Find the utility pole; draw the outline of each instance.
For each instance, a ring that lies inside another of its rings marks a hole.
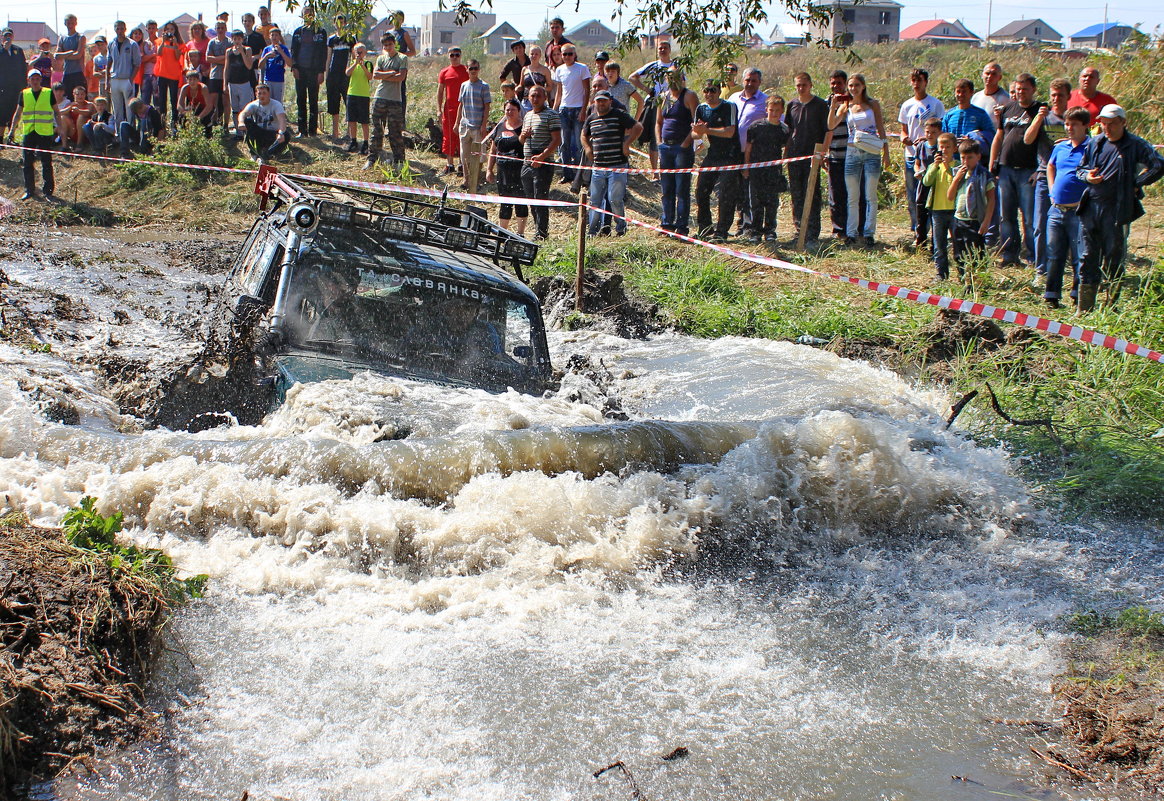
[[[988,3],[988,20],[986,38],[986,47],[989,48],[990,42],[992,23],[992,10],[993,0]]]
[[[1104,20],[1103,27],[1100,32],[1099,45],[1100,48],[1104,47],[1105,36],[1108,25],[1108,4],[1105,3],[1104,10]]]

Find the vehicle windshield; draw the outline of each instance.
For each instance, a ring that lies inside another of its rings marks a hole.
[[[537,382],[538,374],[531,321],[538,313],[526,299],[509,297],[483,287],[410,272],[395,264],[387,265],[348,254],[311,252],[303,255],[294,268],[288,288],[288,313],[284,326],[291,348],[339,357],[345,361],[375,371],[400,372],[488,388],[523,387]]]

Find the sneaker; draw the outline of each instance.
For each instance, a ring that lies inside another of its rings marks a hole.
[[[369,146],[369,142],[365,140],[360,144],[359,151],[360,155],[367,155]]]
[[[1059,309],[1061,306],[1060,300],[1056,298],[1044,298],[1045,302],[1048,307],[1052,309]]]
[[[378,160],[378,155],[369,155],[364,164],[362,170],[366,171],[372,169],[376,164]]]
[[[1037,273],[1030,283],[1030,287],[1035,290],[1040,292],[1046,289],[1046,275],[1041,273]]]
[[[753,232],[748,233],[746,238],[749,243],[753,244],[757,244],[761,242],[762,238],[760,234]]]
[[[355,153],[360,149],[356,141],[357,140],[352,139],[349,143],[346,149],[346,152],[351,153]]]
[[[31,191],[25,191],[20,198],[22,200],[31,200],[35,199],[35,192]]]
[[[774,243],[778,241],[778,239],[775,233],[769,233],[764,236],[764,241],[767,242]]]
[[[715,244],[723,244],[726,242],[726,238],[722,235],[717,233],[713,234],[706,239],[707,242]]]
[[[452,165],[446,164],[442,174],[445,175],[450,175],[457,169]],[[364,143],[365,145],[368,143]]]

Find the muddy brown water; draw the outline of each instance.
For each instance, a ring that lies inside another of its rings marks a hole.
[[[1053,716],[1047,686],[1061,665],[1062,614],[1131,595],[1159,602],[1164,584],[1160,532],[1057,517],[1036,508],[1006,452],[979,447],[941,422],[950,398],[876,368],[806,346],[736,338],[706,341],[669,333],[631,341],[598,331],[551,334],[556,365],[580,355],[603,372],[567,372],[561,390],[544,398],[453,389],[372,375],[299,387],[258,426],[227,425],[197,433],[145,430],[113,401],[119,387],[196,351],[195,331],[222,269],[145,241],[109,240],[109,233],[5,231],[0,243],[15,305],[53,351],[0,342],[0,506],[52,523],[84,493],[125,514],[129,537],[167,550],[184,569],[212,575],[208,597],[184,609],[173,624],[173,653],[159,670],[150,698],[166,714],[163,739],[106,756],[100,775],[65,778],[35,790],[44,799],[204,799],[232,797],[315,799],[610,799],[630,797],[619,773],[591,774],[622,759],[648,799],[980,799],[1058,796],[1037,789],[1024,733],[986,721]],[[75,410],[63,423],[44,414],[53,403]],[[679,745],[689,756],[663,761]]]

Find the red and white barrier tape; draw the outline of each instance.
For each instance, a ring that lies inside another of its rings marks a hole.
[[[685,173],[720,172],[756,169],[780,165],[788,163],[812,159],[814,155],[792,157],[745,164],[733,164],[703,167],[677,168],[662,168],[658,169],[621,167],[596,167],[592,165],[572,164],[561,163],[564,168],[580,170],[599,170],[615,173],[638,174],[662,174]],[[491,158],[501,159],[513,161],[526,161],[520,157],[497,154],[490,154]]]
[[[229,173],[244,174],[255,174],[258,170],[250,169],[212,166],[137,159],[64,151],[52,149],[32,148],[14,144],[0,142],[0,147],[9,149],[39,153],[47,153],[57,156],[68,158],[77,158],[104,161],[141,164],[146,165]]]
[[[870,280],[825,273],[781,260],[750,253],[703,241],[633,218],[621,216],[629,223],[736,258],[784,270],[804,273],[852,284],[890,296],[1002,321],[1074,339],[1091,345],[1146,358],[1159,363],[1164,362],[1164,354],[1111,335],[985,304],[905,288]],[[444,196],[481,203],[517,203],[528,205],[578,208],[579,202],[544,200],[454,192],[409,186],[288,173],[289,177],[303,177],[343,186],[437,197]],[[76,157],[179,168],[248,174],[257,174],[257,170],[106,157],[93,154],[70,154]],[[58,151],[44,150],[0,143],[3,147],[36,152],[60,153]],[[608,211],[586,204],[589,210],[618,217]],[[0,216],[7,212],[0,203]]]
[[[784,270],[804,273],[851,284],[897,298],[951,309],[960,312],[1002,321],[1070,338],[1095,346],[1142,357],[1160,363],[1164,362],[1164,356],[1159,352],[1114,336],[1078,326],[1069,325],[1044,318],[980,303],[906,288],[869,280],[822,272],[781,260],[757,255],[700,240],[662,228],[624,215],[620,218],[639,227],[668,235],[674,238],[743,260]],[[618,217],[610,212],[587,204],[589,210]]]

